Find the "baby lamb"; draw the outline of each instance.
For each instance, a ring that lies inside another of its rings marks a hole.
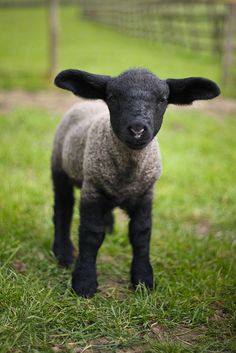
[[[105,231],[112,231],[113,225],[112,210],[117,206],[125,210],[130,218],[129,227],[129,237],[133,252],[133,258],[131,266],[131,279],[134,289],[140,282],[149,288],[153,288],[153,272],[149,257],[149,247],[151,232],[151,217],[154,182],[160,178],[162,168],[159,146],[155,137],[161,127],[164,114],[168,104],[189,105],[195,100],[212,99],[220,94],[220,90],[214,82],[204,78],[160,79],[146,69],[131,69],[115,77],[93,74],[78,70],[64,70],[56,76],[55,83],[58,87],[68,90],[81,97],[91,99],[89,101],[75,105],[66,113],[57,130],[54,142],[52,158],[52,178],[54,190],[54,213],[53,220],[55,228],[53,251],[60,265],[69,266],[72,262],[73,245],[70,239],[70,230],[74,201],[73,190],[75,185],[81,189],[79,240],[79,254],[72,276],[72,287],[79,296],[90,297],[95,293],[98,285],[96,271],[96,257],[105,235]]]

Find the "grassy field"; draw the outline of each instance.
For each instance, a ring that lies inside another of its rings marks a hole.
[[[165,45],[128,37],[105,26],[99,25],[82,20],[77,9],[70,7],[60,10],[61,33],[60,38],[60,69],[67,68],[80,68],[88,71],[114,75],[130,67],[140,66],[149,68],[162,78],[171,77],[202,76],[206,76],[220,83],[220,74],[221,64],[218,57],[191,52],[183,48]],[[0,11],[0,46],[1,50],[0,63],[0,88],[5,89],[19,88],[34,89],[45,88],[49,86],[47,75],[47,58],[48,54],[47,31],[47,13],[45,9],[28,9],[18,10],[9,9]],[[228,92],[223,91],[235,96],[235,90]]]
[[[225,120],[214,119],[200,113],[183,110],[169,111],[159,136],[163,157],[164,173],[157,186],[153,214],[154,225],[151,248],[151,258],[155,273],[156,289],[152,294],[139,289],[134,293],[129,286],[129,267],[131,259],[131,251],[127,235],[127,219],[121,214],[117,213],[115,233],[106,238],[98,257],[99,292],[94,298],[87,300],[77,298],[70,290],[70,271],[58,268],[51,251],[53,229],[51,220],[52,212],[52,199],[49,164],[53,133],[60,118],[36,109],[24,109],[0,116],[0,177],[1,181],[0,196],[1,271],[0,276],[0,352],[30,353],[47,352],[153,353],[206,352],[236,352],[235,337],[235,309],[236,271],[235,267],[236,191],[235,181],[236,149],[235,135],[236,119],[228,116]],[[76,245],[78,217],[76,212],[73,228],[73,238]]]

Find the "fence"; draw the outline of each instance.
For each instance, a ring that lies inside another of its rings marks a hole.
[[[38,7],[48,5],[49,1],[50,0],[0,0],[0,8],[21,8],[26,7],[24,8],[34,7]],[[60,0],[60,4],[63,5],[67,5],[78,4],[79,1],[77,0]]]
[[[170,43],[188,48],[197,52],[211,52],[221,58],[222,62],[222,82],[225,84],[236,84],[236,0],[221,0],[223,1],[211,0],[116,0],[58,0],[61,5],[79,4],[83,15],[85,18],[115,27],[133,36],[140,37],[159,42]],[[19,7],[29,7],[44,6],[48,5],[50,0],[0,0],[0,8]]]
[[[219,55],[222,59],[222,80],[226,84],[233,80],[236,80],[236,73],[233,71],[236,63],[236,47],[235,43],[236,35],[236,2],[232,0],[223,2],[212,1],[160,0],[148,0],[144,1],[136,0],[86,0],[81,0],[80,3],[83,16],[88,19],[110,25],[119,29],[133,36],[145,38],[155,41],[169,43],[186,47],[199,52],[211,52],[215,55]]]

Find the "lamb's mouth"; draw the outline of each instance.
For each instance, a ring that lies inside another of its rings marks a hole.
[[[140,141],[134,142],[127,141],[125,142],[127,146],[131,149],[137,150],[142,149],[146,147],[150,141],[148,140],[149,141],[138,142]]]

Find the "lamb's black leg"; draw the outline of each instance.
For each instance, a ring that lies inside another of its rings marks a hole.
[[[114,218],[113,214],[111,210],[110,210],[105,213],[105,219],[104,217],[105,223],[105,229],[107,233],[111,234],[113,232],[114,228]]]
[[[66,174],[62,171],[58,172],[53,170],[52,173],[52,177],[54,193],[54,214],[53,218],[54,226],[54,238],[53,251],[58,261],[61,266],[68,267],[72,262],[73,245],[70,239],[70,227],[72,218],[74,201],[73,191],[73,187],[72,183]]]
[[[129,225],[129,236],[130,240],[133,250],[133,259],[131,267],[131,280],[134,288],[140,283],[146,284],[144,285],[149,288],[153,288],[153,272],[152,267],[150,263],[149,256],[149,246],[151,234],[151,227],[152,193],[150,192],[143,197],[136,205],[129,210],[129,214],[131,219]]]
[[[79,239],[79,254],[72,277],[72,287],[79,296],[90,297],[96,292],[97,287],[96,262],[97,252],[103,241],[105,233],[105,223],[104,219],[105,213],[103,200],[101,199],[91,202],[85,201],[81,198],[80,209],[80,216]]]

